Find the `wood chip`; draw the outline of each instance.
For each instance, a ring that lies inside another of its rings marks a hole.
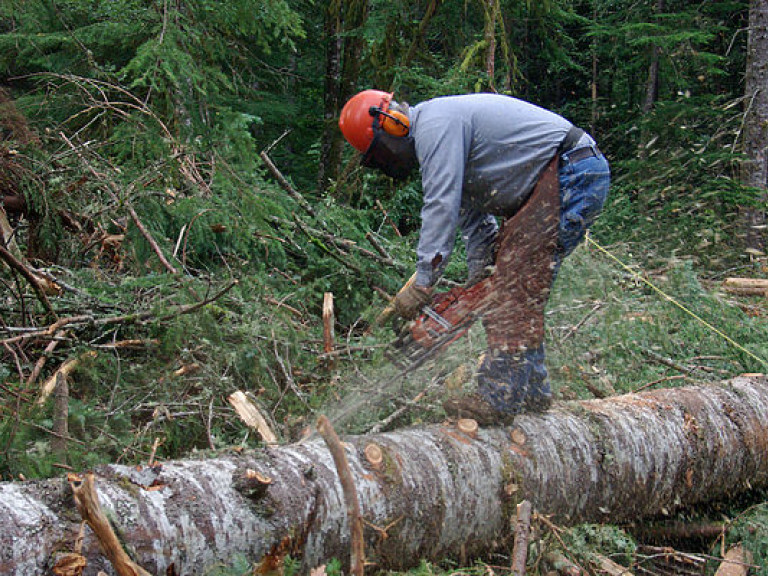
[[[69,553],[61,556],[57,559],[55,564],[52,569],[54,576],[81,576],[82,573],[87,564],[86,558],[80,554],[74,553]]]
[[[269,426],[266,420],[255,404],[248,399],[244,392],[238,390],[229,396],[228,400],[244,423],[258,432],[265,443],[270,444],[276,444],[278,441],[276,436]]]

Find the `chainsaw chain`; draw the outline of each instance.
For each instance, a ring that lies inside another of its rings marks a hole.
[[[398,335],[391,343],[384,354],[386,358],[402,371],[395,378],[404,376],[409,372],[416,369],[432,358],[437,356],[446,349],[451,342],[463,335],[480,315],[470,314],[462,322],[439,334],[432,334],[432,346],[425,346],[414,339],[407,325],[400,327]]]

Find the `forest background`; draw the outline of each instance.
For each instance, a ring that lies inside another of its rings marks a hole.
[[[590,238],[563,267],[547,315],[550,370],[556,394],[561,399],[603,397],[647,387],[717,381],[744,372],[764,372],[768,361],[767,298],[726,293],[721,284],[726,277],[767,277],[765,174],[749,162],[765,137],[762,96],[749,88],[765,74],[766,50],[749,52],[750,25],[765,35],[766,2],[643,0],[416,0],[404,1],[214,0],[4,0],[0,6],[0,198],[5,207],[0,282],[1,477],[7,479],[49,477],[107,462],[137,463],[259,443],[226,401],[234,390],[244,390],[261,406],[283,441],[295,440],[317,416],[357,392],[380,388],[392,329],[373,325],[377,315],[410,274],[419,224],[420,184],[416,178],[403,186],[363,169],[337,129],[338,114],[348,96],[369,86],[394,91],[398,99],[413,103],[446,94],[492,91],[513,95],[555,110],[592,133],[612,163],[612,195]],[[750,502],[726,503],[708,513],[742,518],[761,529],[732,531],[734,539],[746,535],[766,554],[768,514],[758,493]],[[340,430],[358,432],[386,418],[410,392],[400,383],[348,421],[336,420]],[[431,367],[443,375],[478,356],[482,334]],[[41,394],[59,373],[70,376],[65,420]],[[403,425],[442,418],[434,388],[423,403],[390,425]],[[335,349],[325,349],[321,308],[328,292],[335,304]],[[448,281],[461,282],[465,271],[460,246],[447,272]],[[573,535],[585,547],[590,537],[607,546],[603,531],[592,529]],[[616,547],[630,541],[621,529],[605,528]]]

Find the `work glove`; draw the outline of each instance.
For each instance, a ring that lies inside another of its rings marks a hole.
[[[409,320],[415,318],[419,313],[422,307],[430,303],[432,295],[432,287],[418,286],[414,284],[410,284],[405,287],[396,295],[393,303],[395,312],[398,316]]]

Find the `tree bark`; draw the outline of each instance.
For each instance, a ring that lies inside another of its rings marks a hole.
[[[368,560],[383,569],[400,569],[425,560],[486,553],[499,546],[510,547],[510,517],[520,501],[528,499],[536,510],[562,524],[585,522],[627,522],[768,485],[768,381],[764,375],[746,375],[717,386],[678,388],[561,405],[544,414],[518,416],[513,428],[481,428],[473,439],[447,424],[345,439],[344,448],[360,501]],[[165,573],[172,563],[179,574],[198,574],[216,562],[228,562],[238,553],[255,562],[270,552],[300,558],[306,571],[333,558],[349,558],[350,532],[341,485],[331,456],[323,441],[315,437],[296,444],[268,447],[247,453],[226,451],[211,459],[169,462],[155,469],[113,465],[99,469],[96,479],[99,500],[136,562],[155,574]],[[0,574],[43,574],[53,552],[72,547],[80,526],[67,484],[61,480],[0,484]],[[91,534],[87,533],[83,548],[91,573],[107,567]],[[383,456],[375,467],[370,463],[371,443],[378,447]]]
[[[325,16],[324,31],[326,46],[326,57],[324,81],[324,118],[325,124],[321,140],[320,163],[318,169],[318,189],[326,190],[331,181],[337,178],[342,156],[343,140],[336,123],[340,112],[343,106],[356,90],[360,69],[364,41],[361,30],[367,19],[368,11],[368,0],[351,0],[344,2],[335,0],[327,5]]]
[[[745,248],[749,253],[764,254],[766,247],[766,213],[765,206],[768,201],[768,26],[768,0],[751,0],[749,14],[749,30],[747,44],[747,60],[745,98],[747,108],[744,132],[744,152],[747,158],[741,165],[741,183],[754,190],[755,205],[743,207],[741,211]]]
[[[323,37],[325,45],[325,56],[323,113],[324,123],[318,169],[318,190],[325,190],[330,181],[335,179],[341,162],[341,139],[337,133],[336,120],[342,105],[340,84],[342,48],[341,27],[341,3],[337,1],[331,1],[325,6]]]
[[[651,61],[649,65],[645,97],[642,109],[644,114],[648,114],[653,109],[654,105],[658,98],[659,84],[659,72],[661,48],[655,44],[651,46]],[[664,13],[666,8],[665,4],[665,0],[657,0],[655,12],[659,16]]]

